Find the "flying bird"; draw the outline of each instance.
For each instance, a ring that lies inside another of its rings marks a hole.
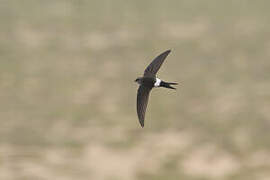
[[[173,89],[177,89],[171,86],[172,85],[176,85],[179,83],[169,82],[165,82],[155,76],[163,63],[165,59],[171,51],[172,50],[168,50],[164,52],[163,52],[152,61],[145,70],[143,76],[136,79],[135,82],[136,82],[140,85],[137,92],[137,113],[139,120],[141,126],[144,127],[144,124],[145,114],[148,102],[150,91],[155,87],[161,87]]]

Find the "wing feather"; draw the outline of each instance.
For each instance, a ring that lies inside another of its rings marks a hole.
[[[144,76],[153,77],[157,76],[156,75],[156,74],[160,68],[163,63],[165,59],[171,51],[172,50],[168,50],[164,52],[155,58],[148,66],[145,70],[144,72]]]
[[[150,92],[152,88],[142,85],[138,88],[137,95],[137,113],[139,120],[140,123],[143,128],[144,126],[144,124],[145,114],[148,102]]]

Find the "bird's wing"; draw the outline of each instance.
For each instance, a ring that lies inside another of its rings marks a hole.
[[[145,114],[148,102],[149,94],[152,88],[142,85],[138,88],[137,95],[137,113],[139,120],[140,123],[143,128],[144,126],[144,122]]]
[[[153,77],[157,76],[156,75],[156,74],[160,68],[163,63],[165,59],[171,51],[172,50],[168,50],[164,52],[155,58],[148,66],[145,70],[144,72],[144,76]]]

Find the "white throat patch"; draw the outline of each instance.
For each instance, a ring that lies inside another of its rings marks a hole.
[[[161,82],[162,81],[158,78],[156,78],[156,81],[154,85],[155,87],[159,87]]]

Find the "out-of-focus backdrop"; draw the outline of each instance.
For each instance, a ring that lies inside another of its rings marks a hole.
[[[218,1],[174,0],[170,1],[154,0],[147,1],[105,0],[99,1],[73,0],[29,0],[25,1],[13,0],[2,0],[0,6],[0,175],[1,180],[140,180],[182,179],[189,180],[266,180],[270,179],[270,18],[269,1]],[[140,128],[136,113],[136,96],[137,86],[134,81],[155,56],[168,49],[173,49],[159,72],[159,77],[165,80],[180,82],[177,91],[158,89],[152,91],[147,111],[145,128]]]

